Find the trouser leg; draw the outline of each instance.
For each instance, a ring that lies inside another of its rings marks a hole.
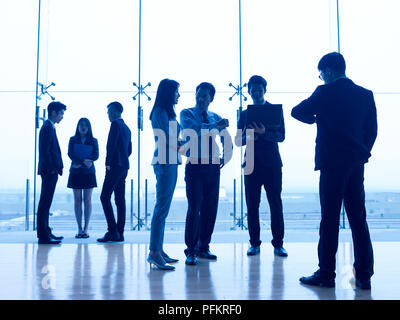
[[[125,190],[126,182],[127,170],[123,170],[125,171],[121,171],[121,173],[119,176],[118,182],[115,188],[114,192],[115,202],[117,210],[117,222],[116,224],[118,233],[122,236],[124,232],[126,217],[126,209]]]
[[[40,198],[38,206],[37,215],[37,237],[40,239],[49,239],[49,212],[55,191],[58,178],[58,173],[52,174],[41,175],[42,181]]]
[[[358,166],[353,169],[350,176],[345,190],[344,199],[345,208],[352,232],[353,243],[354,247],[354,258],[355,256],[354,266],[357,278],[364,279],[368,279],[374,274],[373,267],[374,262],[373,255],[373,250],[366,218],[364,182],[364,165]]]
[[[261,192],[262,182],[259,176],[258,172],[253,171],[253,173],[244,176],[245,191],[245,195],[247,210],[247,214],[248,230],[250,238],[250,242],[251,246],[256,247],[261,244],[260,235],[259,209],[261,198]]]
[[[345,169],[323,169],[320,174],[320,182],[319,186],[320,190],[321,217],[318,248],[319,265],[322,276],[330,279],[335,278],[336,256],[338,245],[339,224],[340,214],[342,204],[346,174]]]
[[[204,165],[203,169],[203,173],[206,181],[203,185],[203,196],[202,203],[200,211],[200,219],[199,242],[199,251],[209,251],[209,244],[211,241],[212,235],[215,225],[217,215],[219,198],[220,174],[220,169],[219,165],[215,164],[210,164],[208,165]]]
[[[196,247],[199,237],[200,210],[201,208],[203,196],[203,178],[197,164],[187,164],[185,168],[186,196],[187,196],[188,204],[185,227],[185,241],[187,248],[185,251],[185,255],[191,254],[195,254]]]
[[[283,246],[284,230],[283,208],[282,203],[281,195],[282,189],[282,171],[281,167],[268,167],[266,170],[266,174],[264,184],[265,189],[270,209],[271,223],[272,239],[271,243],[275,248],[279,248]]]
[[[154,170],[157,179],[156,188],[156,203],[154,209],[151,223],[150,244],[150,251],[161,251],[162,249],[164,236],[165,224],[170,208],[177,180],[177,165],[155,165]]]

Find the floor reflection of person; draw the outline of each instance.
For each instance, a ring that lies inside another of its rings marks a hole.
[[[126,280],[125,275],[125,263],[124,246],[119,244],[113,245],[107,244],[104,246],[107,255],[107,259],[105,268],[104,273],[102,277],[101,285],[102,299],[107,300],[124,299],[125,295],[125,284]]]
[[[213,282],[212,275],[210,269],[210,264],[214,263],[211,261],[205,261],[202,264],[195,267],[189,267],[185,268],[185,273],[186,277],[185,281],[186,299],[189,300],[204,299],[209,300],[213,300],[217,299]]]
[[[90,257],[89,244],[85,243],[86,244],[77,244],[75,251],[74,265],[72,281],[71,299],[81,299],[90,300],[96,297],[92,290],[92,281],[91,268],[92,266]]]

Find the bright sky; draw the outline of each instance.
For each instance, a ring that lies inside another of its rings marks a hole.
[[[115,1],[84,0],[56,1],[43,0],[40,50],[39,81],[45,83],[55,82],[56,86],[50,89],[53,95],[68,106],[63,122],[56,127],[63,154],[65,173],[59,183],[59,188],[65,188],[70,164],[66,151],[69,137],[74,134],[76,124],[80,117],[87,117],[91,120],[94,133],[100,144],[100,158],[96,164],[99,184],[103,181],[105,147],[109,124],[106,113],[106,105],[113,100],[119,100],[125,107],[124,117],[134,135],[134,150],[129,177],[135,180],[137,175],[137,101],[131,100],[135,92],[131,82],[138,82],[138,1],[119,0]],[[337,49],[336,0],[285,0],[281,1],[247,0],[242,2],[242,76],[245,83],[252,74],[264,75],[268,82],[266,98],[272,103],[283,103],[286,126],[286,140],[279,145],[284,163],[283,178],[284,191],[317,191],[318,173],[313,172],[315,128],[298,122],[289,117],[291,108],[307,97],[320,83],[316,66],[320,57],[326,53]],[[227,100],[235,92],[227,84],[239,84],[238,0],[208,0],[198,1],[176,0],[142,0],[142,82],[152,84],[147,91],[153,101],[142,100],[144,112],[144,130],[142,134],[142,179],[148,178],[151,189],[155,181],[150,162],[155,145],[148,116],[155,96],[155,91],[160,80],[167,77],[177,80],[181,85],[181,96],[176,112],[194,106],[194,87],[202,81],[212,82],[218,91],[210,109],[231,121],[230,134],[236,135],[236,110],[240,103],[236,95],[232,101]],[[372,191],[399,190],[400,172],[399,130],[398,125],[400,98],[399,65],[400,47],[398,40],[400,3],[395,0],[350,0],[340,2],[340,46],[347,62],[347,75],[357,83],[374,91],[378,110],[379,132],[373,155],[366,171],[366,187]],[[38,1],[26,0],[2,0],[0,6],[0,36],[2,47],[0,62],[0,117],[2,121],[0,139],[0,189],[24,189],[26,178],[33,179],[35,82],[36,78],[37,24]],[[236,149],[234,159],[223,169],[221,187],[232,189],[233,178],[240,179],[240,150]],[[182,165],[177,186],[184,186]],[[45,108],[50,100],[44,99],[40,105]]]

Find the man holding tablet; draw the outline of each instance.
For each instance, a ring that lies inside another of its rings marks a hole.
[[[264,96],[266,92],[267,81],[262,76],[254,75],[249,79],[248,86],[248,91],[253,101],[254,106],[248,106],[247,110],[241,112],[238,122],[238,131],[234,142],[238,146],[246,145],[246,139],[254,139],[254,153],[248,147],[246,151],[245,161],[254,161],[254,169],[250,172],[245,172],[244,180],[247,211],[248,226],[251,247],[247,250],[247,255],[251,256],[259,254],[261,242],[260,237],[259,207],[261,199],[261,188],[264,186],[269,204],[271,217],[272,243],[275,255],[287,257],[287,252],[283,247],[284,227],[283,212],[281,196],[282,186],[282,163],[277,142],[283,142],[285,138],[285,130],[282,106],[271,104],[265,100]],[[248,128],[254,130],[254,135],[247,131]]]

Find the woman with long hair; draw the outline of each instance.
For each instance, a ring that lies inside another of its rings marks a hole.
[[[70,171],[67,187],[73,189],[74,199],[74,209],[78,228],[78,232],[75,237],[78,238],[89,238],[88,230],[90,217],[92,210],[92,205],[91,200],[93,188],[98,186],[97,185],[94,163],[99,157],[99,149],[97,139],[93,137],[90,121],[86,118],[81,118],[78,122],[76,129],[75,135],[70,138],[68,149],[68,155],[72,161]],[[84,226],[82,226],[82,200],[84,204]]]
[[[176,268],[168,264],[179,261],[170,257],[164,252],[163,246],[165,223],[169,211],[177,181],[177,176],[178,166],[181,162],[178,151],[181,143],[179,139],[180,130],[180,126],[176,118],[176,114],[174,108],[177,103],[180,96],[179,91],[179,83],[173,80],[168,79],[164,79],[159,84],[154,105],[150,115],[151,122],[155,138],[156,146],[152,163],[156,178],[156,203],[154,209],[151,223],[150,246],[150,250],[147,261],[162,270],[173,270]]]

